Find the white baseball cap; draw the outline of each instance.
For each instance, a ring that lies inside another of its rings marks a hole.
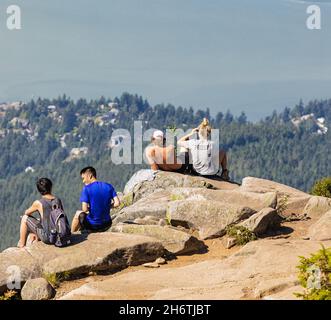
[[[153,137],[155,139],[162,139],[164,136],[163,132],[161,130],[158,130],[154,131],[152,138]]]

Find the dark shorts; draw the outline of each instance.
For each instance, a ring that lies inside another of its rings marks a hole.
[[[199,176],[204,177],[208,179],[219,181],[224,181],[219,175],[215,174],[216,175],[201,175]]]
[[[108,230],[111,226],[112,225],[112,221],[107,222],[101,225],[96,226],[91,224],[90,223],[87,219],[87,215],[85,212],[81,212],[79,215],[79,219],[80,227],[81,231],[98,232],[104,232]]]
[[[189,152],[185,152],[184,154],[185,160],[181,167],[179,169],[175,170],[175,172],[182,173],[190,173],[191,169],[193,168],[192,164],[189,163]]]
[[[40,221],[34,217],[32,216],[28,216],[26,222],[27,220],[27,227],[29,232],[32,233],[37,234],[38,230],[38,229],[42,229],[42,226]]]
[[[194,176],[198,176],[213,180],[221,181],[225,181],[221,178],[221,176],[217,174],[220,172],[218,172],[214,175],[202,175],[194,170],[194,169],[193,167],[190,173]]]
[[[27,228],[29,232],[34,234],[37,235],[38,239],[46,243],[48,241],[47,237],[44,232],[41,222],[36,218],[32,216],[28,216],[26,221],[27,225]]]
[[[182,173],[186,172],[187,166],[185,164],[181,164],[183,165],[178,169],[177,169],[173,172]]]

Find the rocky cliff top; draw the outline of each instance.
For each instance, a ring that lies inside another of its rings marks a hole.
[[[93,282],[64,295],[63,299],[90,298],[125,299],[138,297],[152,299],[215,299],[266,298],[284,299],[292,296],[298,285],[296,270],[299,255],[308,255],[319,249],[321,243],[327,246],[331,246],[331,199],[312,196],[301,191],[272,181],[250,177],[243,178],[242,185],[168,172],[158,172],[153,179],[139,181],[122,196],[122,208],[112,213],[113,225],[109,232],[94,234],[77,234],[73,236],[73,245],[66,248],[57,248],[39,242],[23,249],[9,248],[0,253],[0,294],[8,290],[9,277],[15,270],[20,272],[19,284],[24,286],[21,294],[24,299],[48,299],[54,296],[54,291],[40,289],[50,283],[55,287],[64,279],[68,281],[88,276],[92,273],[112,274],[131,266],[145,265],[158,270],[145,270],[126,273],[102,282]],[[237,245],[239,251],[225,259],[220,256],[215,259],[178,268],[163,267],[164,259],[170,262],[175,257],[208,253],[208,239],[220,240],[218,245],[227,248]],[[231,228],[235,230],[245,230],[256,239],[243,246],[228,233]],[[127,288],[128,282],[133,289]]]

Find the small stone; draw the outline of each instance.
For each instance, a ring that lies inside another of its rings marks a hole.
[[[226,249],[229,249],[236,245],[237,241],[235,238],[231,237],[225,236],[223,240],[222,241],[223,244]]]
[[[159,264],[157,265],[162,265],[166,264],[166,260],[164,258],[160,257],[157,259],[156,259],[155,263]]]
[[[160,219],[158,223],[159,226],[166,226],[167,225],[167,221],[164,219]]]
[[[151,263],[147,263],[143,264],[144,267],[149,268],[159,268],[159,264],[155,262],[149,262]]]

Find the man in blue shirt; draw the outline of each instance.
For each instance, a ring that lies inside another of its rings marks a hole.
[[[82,180],[85,185],[82,190],[80,201],[82,204],[82,211],[77,211],[72,222],[71,231],[73,232],[85,230],[95,232],[102,232],[108,230],[111,226],[112,223],[110,213],[111,208],[115,208],[120,205],[120,201],[114,188],[111,184],[98,181],[96,171],[93,167],[87,167],[82,169],[80,173]]]

